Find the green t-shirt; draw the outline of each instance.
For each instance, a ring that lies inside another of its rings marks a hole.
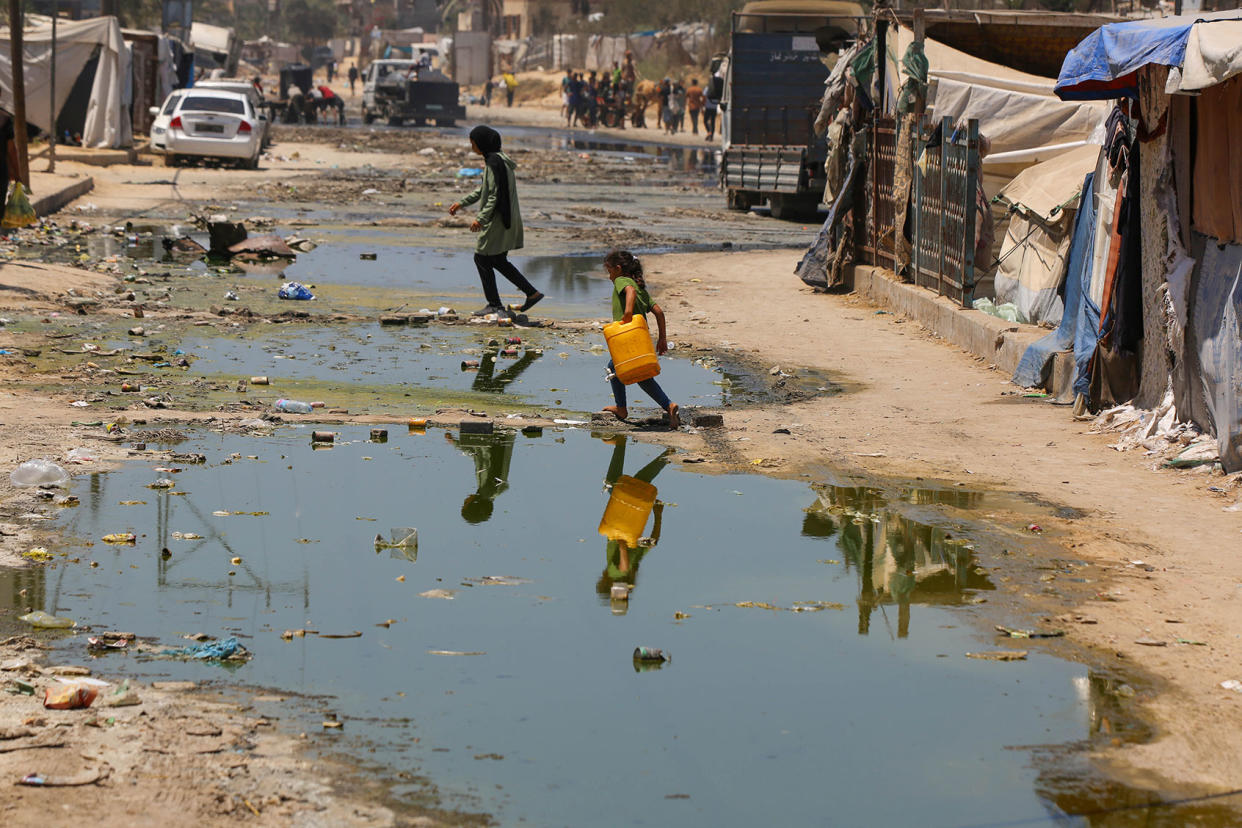
[[[626,287],[635,287],[636,295],[634,306],[634,313],[638,315],[645,315],[651,311],[653,303],[649,294],[645,288],[639,287],[634,278],[621,276],[614,280],[612,296],[612,313],[614,322],[623,319],[625,308],[624,292]]]

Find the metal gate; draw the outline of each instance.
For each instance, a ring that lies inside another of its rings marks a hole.
[[[865,185],[867,206],[863,238],[860,245],[862,262],[895,270],[894,243],[896,206],[894,195],[894,183],[896,167],[896,122],[892,117],[878,116],[872,120],[869,138],[869,160]]]
[[[938,145],[927,147],[933,132],[928,123],[922,124],[912,179],[913,241],[912,275],[915,283],[948,297],[964,307],[970,307],[973,300],[975,231],[977,218],[976,193],[979,165],[977,120],[969,120],[964,130],[955,130],[951,119],[946,117],[939,122],[941,139]]]

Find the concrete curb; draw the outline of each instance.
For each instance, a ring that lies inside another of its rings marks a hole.
[[[94,184],[92,177],[85,177],[60,189],[49,193],[32,201],[32,206],[37,216],[42,217],[50,215],[60,210],[74,200],[93,190]]]
[[[986,360],[1012,377],[1028,346],[1048,334],[1048,330],[1035,326],[1012,323],[973,309],[962,309],[950,300],[915,285],[901,282],[892,272],[878,267],[861,265],[853,267],[853,286],[856,293],[882,306],[909,317],[945,340],[976,356]],[[1064,352],[1055,355],[1045,388],[1062,399],[1066,398],[1073,376],[1072,353]]]

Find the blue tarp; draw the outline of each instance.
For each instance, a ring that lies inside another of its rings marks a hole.
[[[1047,367],[1055,352],[1074,350],[1081,306],[1088,292],[1091,277],[1090,266],[1092,258],[1096,215],[1093,206],[1093,191],[1094,171],[1085,177],[1077,210],[1066,271],[1064,306],[1060,324],[1056,330],[1029,346],[1022,358],[1013,378],[1013,382],[1023,387],[1041,387],[1046,379]]]
[[[1196,23],[1242,19],[1236,10],[1215,13],[1190,15],[1108,24],[1091,33],[1065,57],[1055,88],[1056,94],[1064,100],[1097,100],[1124,97],[1137,98],[1137,81],[1134,73],[1144,65],[1154,64],[1182,68],[1191,29]]]

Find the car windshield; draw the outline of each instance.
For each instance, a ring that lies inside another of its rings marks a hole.
[[[181,111],[212,112],[235,114],[245,114],[245,108],[244,101],[240,99],[210,96],[196,96],[192,95],[187,97],[181,107]]]

